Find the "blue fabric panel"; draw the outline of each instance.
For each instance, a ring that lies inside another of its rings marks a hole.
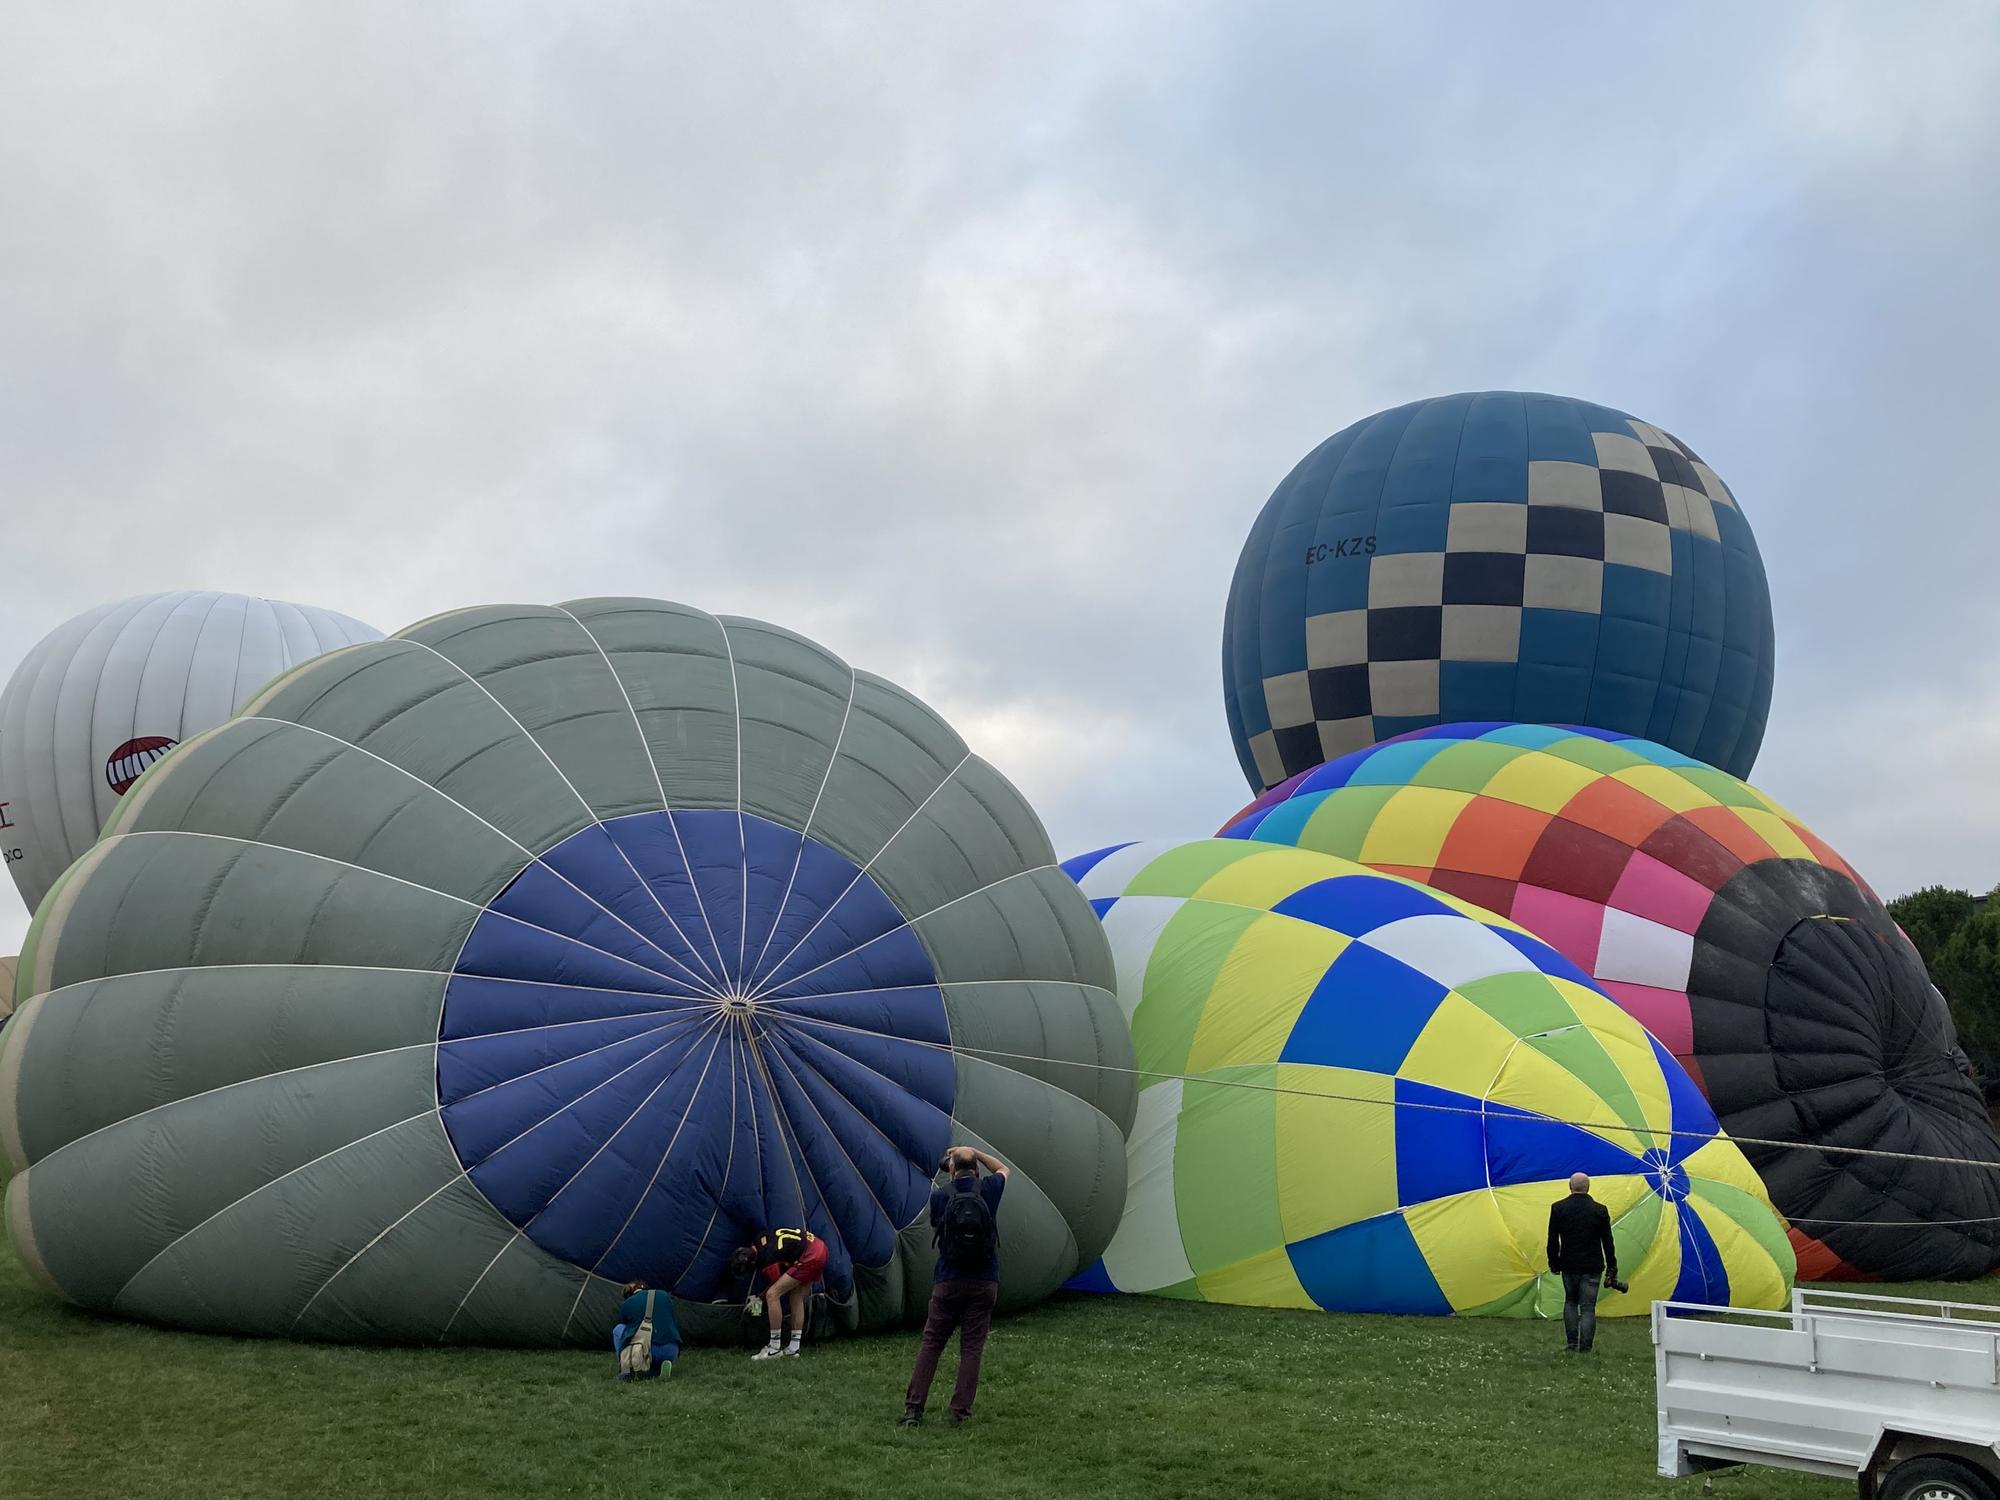
[[[498,1031],[473,1038],[442,1041],[436,1058],[440,1103],[449,1106],[476,1092],[549,1068],[558,1068],[597,1049],[612,1048],[637,1037],[662,1034],[662,1029],[679,1021],[708,1019],[714,1012],[708,1001],[676,1001],[650,1014],[611,1016],[595,1020],[567,1022],[557,1027],[537,1023],[517,1031]]]
[[[808,1200],[809,1227],[830,1240],[830,1251],[842,1252],[850,1264],[885,1265],[893,1253],[894,1231],[888,1226],[871,1190],[867,1172],[882,1165],[887,1147],[878,1141],[870,1147],[836,1106],[831,1091],[822,1090],[822,1099],[816,1102],[802,1083],[800,1071],[780,1047],[762,1046],[766,1080],[790,1125],[786,1138]],[[835,1108],[835,1119],[829,1120],[819,1105]]]
[[[1446,992],[1446,987],[1363,943],[1352,943],[1330,965],[1306,1001],[1286,1041],[1280,1060],[1394,1074]]]
[[[1060,864],[1063,873],[1075,883],[1080,885],[1089,871],[1110,855],[1130,846],[1135,840],[1111,845],[1083,854],[1074,856]]]
[[[1582,1171],[1594,1177],[1628,1175],[1644,1172],[1644,1163],[1632,1153],[1570,1123],[1489,1102],[1485,1131],[1486,1169],[1493,1188],[1534,1182],[1563,1183],[1575,1172]]]
[[[1666,1084],[1670,1103],[1670,1122],[1674,1135],[1668,1153],[1669,1162],[1678,1164],[1718,1133],[1720,1126],[1714,1111],[1686,1071],[1660,1043],[1649,1035],[1648,1039]]]
[[[476,1095],[444,1113],[462,1161],[470,1158],[469,1175],[489,1200],[516,1224],[526,1228],[698,1045],[705,1045],[716,1034],[697,1023],[681,1023],[663,1037],[636,1041],[617,1049],[624,1062],[580,1094],[572,1088],[561,1089],[561,1097],[550,1097],[545,1074]],[[516,1125],[524,1114],[532,1121],[524,1128],[492,1130],[493,1101],[508,1103]],[[486,1155],[478,1154],[478,1142],[493,1135],[505,1135]]]
[[[1528,431],[1528,458],[1532,461],[1554,461],[1596,465],[1596,453],[1589,423],[1584,417],[1582,404],[1563,397],[1527,393],[1523,399]]]
[[[955,1096],[955,1062],[949,1052],[913,1046],[888,1038],[773,1021],[768,1025],[758,1023],[771,1048],[781,1049],[798,1064],[842,1096],[878,1134],[899,1150],[902,1166],[933,1165],[950,1145],[949,1103]],[[926,1169],[912,1179],[923,1201],[927,1201],[931,1172]],[[882,1063],[901,1076],[886,1075],[876,1064]],[[884,1199],[893,1210],[895,1201]]]
[[[1487,1184],[1484,1137],[1485,1121],[1479,1113],[1481,1102],[1468,1096],[1399,1078],[1395,1080],[1397,1201],[1404,1206],[1484,1188]],[[1403,1105],[1432,1106],[1407,1109]]]
[[[1306,823],[1326,798],[1325,792],[1293,797],[1275,805],[1252,817],[1232,831],[1229,836],[1258,839],[1275,843],[1292,845],[1297,843]]]
[[[1457,449],[1450,493],[1455,502],[1516,502],[1525,504],[1528,498],[1527,465],[1529,444],[1525,404],[1516,392],[1488,392],[1472,397]]]
[[[576,1266],[599,1266],[615,1244],[622,1246],[628,1226],[647,1195],[655,1190],[671,1148],[679,1149],[687,1120],[701,1107],[693,1127],[699,1132],[717,1129],[720,1121],[710,1108],[720,1109],[727,1087],[724,1027],[712,1023],[676,1052],[671,1070],[642,1089],[623,1087],[624,1079],[606,1090],[629,1100],[609,1129],[597,1128],[593,1149],[555,1189],[533,1221],[533,1239],[549,1251]],[[648,1263],[658,1251],[642,1243],[632,1246],[634,1258]],[[488,1165],[498,1168],[508,1160],[504,1152]]]
[[[709,940],[676,847],[671,842],[671,826],[663,814],[620,820],[616,825],[590,825],[541,857],[560,880],[532,866],[495,906],[501,909],[535,913],[534,920],[563,931],[580,932],[575,918],[561,916],[587,893],[594,931],[620,926],[660,951],[652,965],[685,980],[710,981],[718,974],[717,950]],[[624,848],[627,824],[660,839],[663,849],[642,848],[635,853]],[[651,862],[664,855],[671,862],[664,874]],[[643,880],[637,871],[646,870],[651,878]]]
[[[1348,777],[1348,786],[1405,786],[1449,744],[1448,740],[1431,740],[1427,738],[1415,738],[1395,744],[1379,744],[1367,752],[1363,762]]]
[[[810,976],[816,983],[828,964],[870,952],[870,945],[888,934],[907,933],[902,914],[874,882],[850,867],[850,883],[833,898],[824,890],[813,888],[794,907],[817,907],[820,913],[809,920],[788,914],[780,923],[763,964],[754,977],[757,991],[788,990]],[[931,978],[928,960],[919,958],[916,970],[894,970],[900,977],[886,977],[898,947],[891,943],[880,947],[877,965],[846,966],[845,973],[857,976],[834,987],[863,988],[885,983],[922,982]],[[883,968],[883,977],[877,977],[872,968]]]
[[[927,985],[934,981],[934,971],[920,940],[908,926],[899,926],[848,951],[836,951],[815,964],[795,960],[783,966],[784,973],[766,977],[767,984],[777,981],[768,994],[786,997],[808,994],[832,994]]]
[[[1681,1253],[1680,1274],[1670,1300],[1708,1303],[1726,1306],[1729,1300],[1729,1281],[1721,1253],[1706,1228],[1693,1210],[1681,1209],[1676,1214]]]
[[[1398,737],[1434,725],[1438,722],[1438,715],[1394,716],[1377,714],[1374,718],[1375,731],[1386,739]]]
[[[1117,1293],[1120,1289],[1112,1282],[1100,1259],[1094,1261],[1063,1284],[1062,1290],[1091,1293]]]
[[[1104,917],[1115,904],[1119,898],[1115,897],[1095,898],[1090,901],[1093,912],[1101,922]]]
[[[523,1070],[496,1081],[492,1077],[506,1058],[489,1052],[478,1070],[459,1061],[460,1044],[439,1053],[439,1092],[444,1102],[441,1113],[458,1155],[469,1166],[482,1162],[518,1137],[526,1154],[533,1155],[561,1133],[551,1122],[554,1116],[597,1091],[623,1091],[634,1074],[653,1076],[674,1047],[701,1029],[710,1014],[706,1010],[657,1018],[641,1031],[608,1041],[586,1035],[572,1036],[568,1029],[545,1028],[543,1037],[570,1050],[570,1055],[559,1062],[537,1064],[533,1058],[515,1058]]]
[[[1483,733],[1480,737],[1490,742],[1532,749],[1541,749],[1561,742],[1576,732],[1572,726],[1562,721],[1537,721],[1498,726]]]
[[[1358,874],[1319,881],[1292,894],[1271,908],[1276,912],[1357,937],[1396,920],[1415,915],[1454,914],[1453,910],[1421,887],[1384,877]]]
[[[1388,1214],[1350,1224],[1287,1246],[1288,1258],[1303,1288],[1323,1310],[1418,1315],[1447,1315],[1452,1310],[1401,1214]]]
[[[1440,663],[1440,702],[1454,713],[1478,716],[1514,714],[1519,692],[1519,669],[1515,662],[1484,662],[1445,660]]]
[[[683,962],[614,912],[615,899],[579,888],[554,870],[539,864],[529,866],[493,901],[476,926],[470,943],[458,966],[461,971],[486,973],[496,977],[534,977],[552,981],[561,973],[618,975],[613,984],[692,994],[705,982],[706,971]],[[496,919],[494,914],[515,919],[511,924]],[[584,976],[573,982],[595,982]]]
[[[662,1016],[685,1007],[704,1005],[708,1002],[684,996],[600,987],[582,988],[523,980],[498,980],[460,971],[449,980],[440,1041],[447,1045],[471,1037],[629,1017]]]

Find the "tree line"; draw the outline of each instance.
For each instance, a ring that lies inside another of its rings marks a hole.
[[[1950,1004],[1962,1047],[1978,1069],[1990,1102],[2000,1095],[2000,899],[2000,888],[1980,899],[1965,891],[1933,885],[1888,902],[1888,910],[1914,943],[1934,982]]]

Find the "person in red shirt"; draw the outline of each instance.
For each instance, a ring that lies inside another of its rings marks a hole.
[[[825,1275],[828,1258],[827,1243],[803,1228],[780,1228],[764,1231],[749,1244],[738,1248],[731,1257],[730,1270],[737,1277],[753,1272],[767,1287],[764,1298],[769,1330],[768,1343],[752,1357],[758,1360],[799,1356],[809,1296]],[[788,1322],[790,1331],[788,1344],[782,1337]]]

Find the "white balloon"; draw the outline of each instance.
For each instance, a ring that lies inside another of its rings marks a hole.
[[[56,628],[29,652],[0,695],[0,852],[27,906],[34,908],[65,869],[88,848],[132,781],[175,744],[221,723],[275,676],[328,651],[382,637],[374,628],[334,611],[229,593],[183,591],[140,596],[96,607]]]

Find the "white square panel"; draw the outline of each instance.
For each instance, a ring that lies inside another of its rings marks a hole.
[[[1447,552],[1526,553],[1528,508],[1522,504],[1490,502],[1467,502],[1453,505],[1449,513]]]
[[[1551,505],[1600,511],[1604,508],[1598,467],[1592,465],[1555,461],[1536,460],[1529,463],[1529,500],[1531,505]]]
[[[1645,518],[1612,513],[1605,516],[1605,563],[1636,567],[1663,574],[1672,573],[1671,531],[1668,525]]]
[[[1266,678],[1264,684],[1268,715],[1273,728],[1284,728],[1311,723],[1314,719],[1308,674],[1305,670]]]
[[[1653,459],[1646,446],[1637,437],[1614,433],[1592,433],[1600,468],[1623,470],[1656,479],[1660,477]]]
[[[1684,992],[1690,980],[1694,936],[1615,908],[1606,908],[1593,974],[1600,979]]]
[[[1316,725],[1323,756],[1329,760],[1376,743],[1372,717],[1362,716],[1338,720],[1320,720]]]
[[[1442,601],[1444,553],[1376,554],[1369,567],[1368,606],[1372,608],[1437,605]]]
[[[1367,660],[1367,610],[1354,609],[1309,616],[1306,621],[1306,643],[1309,669],[1361,664]]]
[[[1512,662],[1519,658],[1521,607],[1510,605],[1467,605],[1447,604],[1443,610],[1441,656],[1443,660]]]
[[[1602,561],[1554,554],[1530,553],[1525,561],[1524,606],[1600,613],[1602,600]]]
[[[1371,706],[1374,715],[1413,716],[1436,714],[1439,710],[1439,661],[1374,661],[1369,667]]]

